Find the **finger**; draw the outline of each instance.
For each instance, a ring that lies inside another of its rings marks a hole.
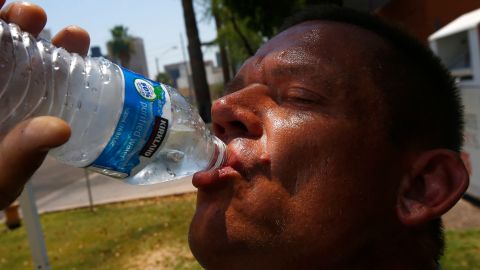
[[[35,37],[39,34],[46,24],[47,18],[45,11],[40,7],[31,3],[25,2],[15,2],[6,6],[0,13],[0,18],[7,22],[17,24],[23,31],[31,33]]]
[[[64,48],[68,51],[73,53],[74,52],[79,54],[83,56],[86,56],[88,52],[90,42],[90,38],[88,32],[81,28],[77,26],[68,26],[62,30],[52,38],[52,42],[55,46]]]
[[[60,119],[48,116],[44,116],[31,119],[23,122],[16,126],[4,139],[0,144],[0,209],[9,205],[21,192],[25,183],[39,167],[43,161],[49,149],[60,145],[66,142],[70,135],[70,129],[67,123]]]

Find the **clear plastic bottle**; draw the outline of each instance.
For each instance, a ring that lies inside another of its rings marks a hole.
[[[122,180],[129,183],[141,185],[162,182],[189,175],[201,170],[220,166],[226,158],[224,143],[211,134],[197,113],[174,88],[155,82],[120,67],[103,58],[83,58],[77,54],[72,54],[43,40],[35,40],[30,34],[22,32],[15,24],[7,24],[0,20],[0,138],[4,136],[11,128],[25,118],[43,115],[52,115],[63,119],[72,127],[72,135],[68,142],[62,146],[52,150],[50,154],[63,163],[78,167],[87,167],[93,170]]]

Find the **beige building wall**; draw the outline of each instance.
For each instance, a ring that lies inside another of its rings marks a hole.
[[[129,64],[129,69],[135,72],[143,75],[148,78],[149,76],[147,63],[145,51],[144,46],[143,39],[134,36],[133,40],[134,48],[134,52],[131,56]]]

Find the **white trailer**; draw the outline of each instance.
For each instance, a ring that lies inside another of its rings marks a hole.
[[[431,48],[439,57],[450,71],[456,81],[457,85],[460,90],[465,111],[465,129],[464,133],[465,143],[462,153],[462,157],[470,175],[470,185],[466,193],[475,199],[480,200],[480,51],[479,40],[480,8],[461,16],[436,32],[429,37],[429,43]]]

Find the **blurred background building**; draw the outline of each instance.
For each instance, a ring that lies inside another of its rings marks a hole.
[[[131,55],[128,67],[131,70],[135,72],[143,75],[148,78],[149,76],[148,68],[143,39],[139,37],[134,37],[132,38],[133,48],[133,52]]]
[[[98,46],[92,46],[90,49],[90,56],[93,57],[102,57],[103,55],[101,51],[101,48]]]
[[[188,98],[193,98],[193,91],[189,91],[192,89],[192,78],[190,66],[188,62],[179,62],[163,66],[165,71],[165,72],[172,81],[175,88],[179,90],[181,94]],[[221,67],[215,65],[213,61],[209,60],[204,63],[206,74],[208,84],[210,87],[212,98],[216,98],[222,93],[220,93],[223,87],[223,75]]]
[[[403,28],[408,31],[427,45],[428,36],[449,23],[461,15],[470,11],[480,8],[480,1],[476,0],[391,0],[385,2],[375,10],[375,13],[382,17],[398,24]]]

